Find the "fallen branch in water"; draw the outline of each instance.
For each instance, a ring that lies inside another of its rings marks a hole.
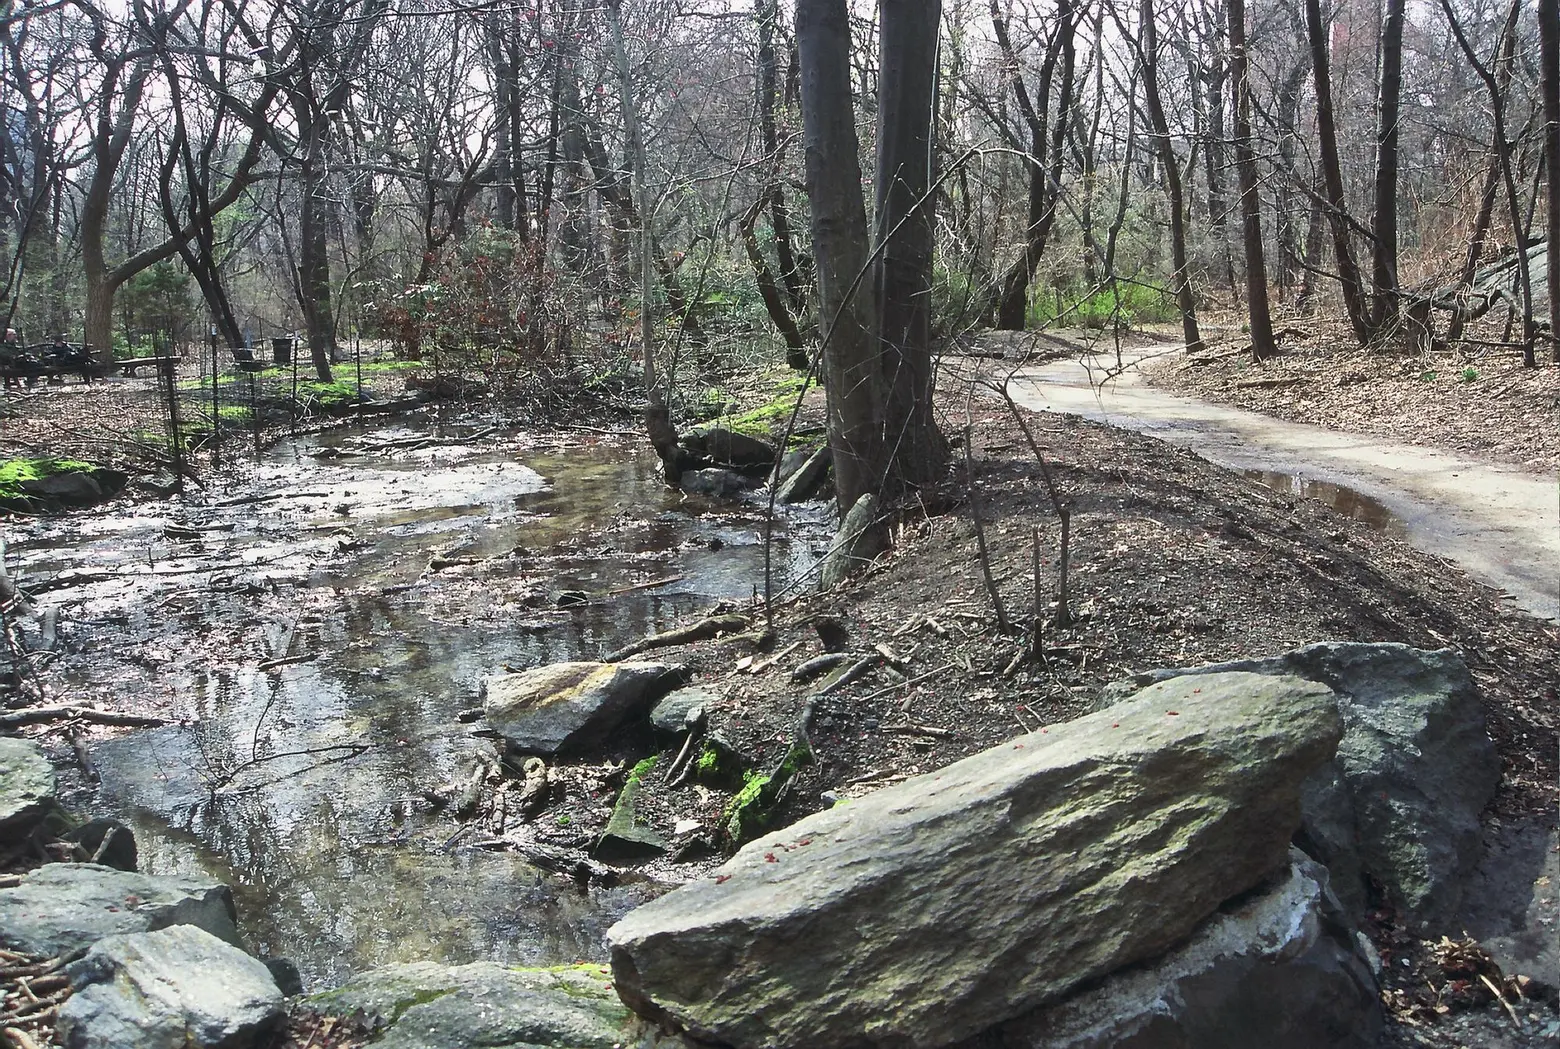
[[[61,720],[80,720],[105,725],[129,727],[156,727],[170,724],[167,719],[150,716],[96,710],[92,708],[70,705],[39,707],[0,715],[0,727],[12,727]]]
[[[603,662],[618,662],[651,649],[674,646],[717,637],[721,634],[741,631],[750,625],[750,620],[745,616],[733,614],[711,616],[687,626],[651,635],[603,657]]]
[[[282,491],[255,495],[236,497],[215,501],[209,505],[216,507],[229,507],[259,503],[291,498],[328,498],[331,493],[318,491],[312,492],[292,492]]]
[[[264,672],[283,667],[289,665],[310,662],[318,658],[318,653],[306,653],[302,654],[272,659],[261,662],[257,667],[257,671]]]

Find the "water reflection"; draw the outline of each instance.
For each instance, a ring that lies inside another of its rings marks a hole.
[[[1276,490],[1322,501],[1344,516],[1357,520],[1373,529],[1397,536],[1406,535],[1406,525],[1402,520],[1378,500],[1350,487],[1286,472],[1256,469],[1243,470],[1243,475]]]
[[[302,589],[197,591],[177,613],[185,630],[248,629],[272,657],[314,654],[319,658],[263,673],[255,665],[210,667],[171,679],[192,722],[103,742],[92,755],[103,776],[100,808],[136,828],[145,869],[155,873],[205,873],[235,887],[243,932],[256,950],[292,957],[316,987],[370,966],[400,960],[563,962],[602,957],[601,932],[650,891],[644,886],[580,892],[506,854],[463,851],[449,844],[458,827],[426,804],[422,793],[460,778],[494,745],[456,717],[477,701],[479,679],[497,669],[596,656],[722,598],[746,599],[764,578],[759,506],[688,500],[659,483],[653,457],[611,444],[527,456],[469,449],[410,462],[385,456],[321,463],[301,441],[261,466],[258,490],[285,485],[319,495],[234,509],[235,530],[213,540],[237,563],[263,549],[289,569],[300,558]],[[812,530],[804,517],[781,528],[775,557],[781,581],[809,566],[828,533],[820,510]],[[39,546],[27,556],[68,566],[93,561],[99,542],[158,543],[162,522],[152,519],[141,530],[107,529],[66,549]],[[424,576],[429,555],[454,551],[483,561],[481,578]],[[351,538],[352,555],[310,562],[296,551]],[[494,596],[536,583],[549,597],[535,604],[499,605]],[[579,608],[554,609],[549,595],[560,589],[585,590],[592,598]],[[631,589],[662,578],[676,580],[654,589]]]

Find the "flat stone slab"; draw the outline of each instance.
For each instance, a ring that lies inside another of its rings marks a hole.
[[[360,975],[345,987],[310,998],[314,1006],[343,1013],[359,1008],[382,1019],[388,1026],[374,1044],[376,1049],[486,1049],[492,1047],[566,1046],[570,1049],[621,1049],[626,1046],[683,1046],[681,1039],[658,1039],[617,999],[606,965],[538,969],[513,969],[485,961],[457,967],[421,962],[379,968]]]
[[[31,741],[9,737],[0,737],[0,839],[23,836],[55,805],[57,787],[56,778],[52,765],[40,747]]]
[[[669,664],[646,662],[566,662],[536,668],[519,673],[486,677],[483,683],[484,707],[487,720],[515,751],[550,756],[563,752],[583,750],[598,743],[625,721],[646,711],[655,698],[682,681],[682,670]]]
[[[193,925],[229,943],[240,944],[231,890],[226,886],[197,879],[145,875],[87,863],[54,863],[27,873],[19,885],[0,891],[0,945],[33,954],[53,957],[85,950],[103,938],[114,935],[154,931],[181,924]]]
[[[193,925],[176,925],[159,931],[111,936],[97,942],[85,957],[67,967],[74,991],[59,1013],[59,1032],[66,1049],[249,1049],[282,1018],[283,997],[265,964]]]
[[[667,1020],[696,1037],[735,1047],[888,1046],[904,1049],[945,1046],[1064,996],[1081,984],[1161,953],[1185,938],[1223,902],[1257,885],[1288,864],[1290,838],[1299,824],[1300,783],[1332,755],[1341,733],[1334,695],[1323,685],[1297,678],[1231,673],[1156,684],[1107,712],[1056,725],[806,819],[748,845],[710,878],[690,883],[630,913],[607,933],[617,985],[626,1002],[647,1017]]]

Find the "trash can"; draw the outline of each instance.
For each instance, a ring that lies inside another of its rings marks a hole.
[[[292,336],[286,337],[275,337],[271,339],[273,351],[273,360],[276,365],[283,366],[291,364],[294,341]]]

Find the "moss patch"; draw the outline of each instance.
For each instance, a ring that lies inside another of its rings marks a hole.
[[[80,460],[61,458],[37,458],[33,459],[13,459],[0,463],[0,499],[17,499],[24,500],[28,498],[22,488],[23,483],[54,475],[76,472],[91,472],[100,468],[96,464]]]
[[[733,851],[772,828],[777,812],[790,784],[804,767],[813,763],[813,753],[805,743],[794,742],[776,769],[770,773],[748,773],[742,788],[728,803],[723,812],[720,824],[720,834],[726,846]]]

